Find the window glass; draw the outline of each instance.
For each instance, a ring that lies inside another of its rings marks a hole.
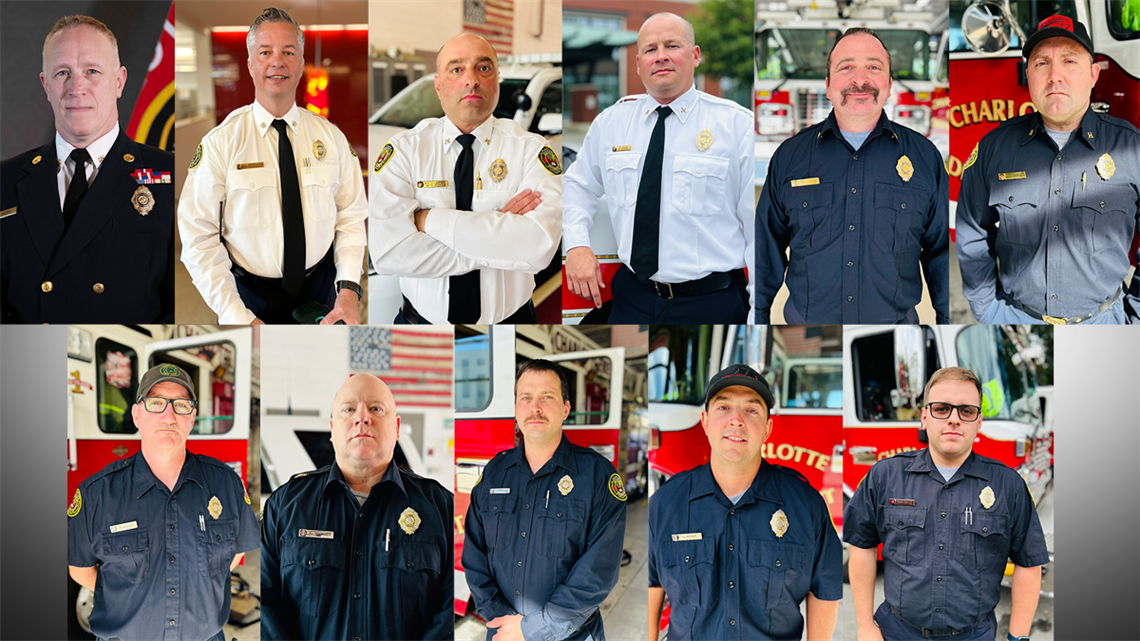
[[[235,346],[229,340],[220,342],[155,352],[151,356],[148,368],[163,363],[171,363],[183,369],[193,381],[197,398],[197,409],[195,421],[191,434],[214,435],[227,433],[233,428],[236,397],[234,385],[236,380],[235,363]]]
[[[96,384],[98,409],[97,420],[100,430],[105,433],[130,434],[137,432],[130,410],[137,396],[138,382],[138,356],[134,349],[105,338],[97,338],[95,348],[95,356],[97,364],[97,379]]]
[[[651,327],[648,362],[648,376],[649,400],[656,402],[673,402],[691,404],[703,404],[704,394],[710,374],[708,370],[708,335],[712,329],[709,325],[674,325]]]
[[[491,391],[491,346],[489,334],[475,334],[477,335],[462,337],[457,335],[455,339],[455,386],[456,392],[455,409],[458,411],[482,409],[489,404]]]
[[[842,409],[842,364],[837,360],[833,363],[813,363],[797,364],[793,362],[788,373],[788,393],[786,399],[781,399],[781,407],[795,408]]]
[[[834,28],[802,29],[771,28],[760,31],[756,37],[756,66],[759,79],[824,79],[827,73],[827,58],[841,30]],[[931,71],[930,35],[922,30],[877,30],[875,31],[891,55],[891,74],[893,78],[908,80],[929,80]]]
[[[1127,40],[1140,38],[1140,5],[1134,0],[1106,0],[1109,31],[1116,40]]]
[[[611,383],[612,361],[605,356],[585,359],[563,360],[556,361],[567,379],[569,388],[568,392],[571,410],[564,425],[600,425],[605,423],[610,412],[609,393]]]

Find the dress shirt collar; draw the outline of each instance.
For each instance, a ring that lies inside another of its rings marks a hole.
[[[393,457],[389,463],[387,468],[380,480],[374,487],[378,487],[387,482],[392,482],[407,496],[407,492],[403,483],[401,474]],[[338,464],[334,461],[329,467],[324,486],[324,491],[338,483],[345,489],[351,490],[340,469]]]
[[[495,119],[493,114],[471,132],[476,138],[476,143],[481,143],[485,149],[489,149],[493,132]],[[443,124],[444,139],[442,142],[445,152],[449,149],[452,144],[462,149],[457,140],[458,136],[463,134],[456,125],[451,122],[449,118],[445,116],[442,120]]]
[[[690,500],[707,495],[712,495],[726,505],[732,507],[738,507],[761,500],[781,505],[783,501],[776,483],[772,481],[773,475],[778,473],[773,465],[762,459],[760,467],[750,486],[734,506],[718,485],[711,470],[711,462],[705,464],[696,470],[691,487]]]
[[[150,488],[160,485],[165,489],[165,485],[161,483],[153,473],[141,451],[134,455],[135,459],[133,466],[133,488],[132,492],[136,499],[141,498]],[[195,455],[187,451],[183,466],[172,492],[176,492],[185,481],[193,481],[201,487],[204,487],[201,472],[201,467]]]
[[[881,134],[887,135],[898,144],[898,137],[895,131],[896,124],[888,119],[885,110],[881,114],[875,126],[870,133],[864,145]],[[842,134],[836,118],[834,108],[828,116],[817,135],[816,145],[818,146],[825,135],[829,133],[841,139],[842,139]]]
[[[570,442],[563,431],[560,442],[550,460],[546,462],[534,476],[538,476],[548,469],[552,470],[556,467],[561,467],[572,473],[577,473],[578,470]],[[516,465],[530,473],[530,465],[526,458],[524,440],[515,448],[510,465]]]
[[[1090,107],[1086,111],[1077,128],[1077,138],[1091,150],[1096,150],[1096,138],[1098,119],[1096,113]],[[1026,121],[1027,133],[1022,139],[1021,146],[1025,145],[1039,134],[1046,134],[1046,129],[1040,113],[1034,111]]]
[[[672,115],[676,117],[682,124],[686,122],[688,116],[692,113],[699,98],[699,94],[694,84],[683,94],[668,104],[672,111]],[[654,125],[657,117],[655,111],[662,104],[650,95],[646,94],[646,109],[642,116],[643,121],[652,119]]]
[[[258,125],[259,134],[264,137],[269,130],[273,128],[272,124],[277,118],[267,111],[259,102],[255,100],[252,111],[254,118]],[[299,118],[298,109],[295,102],[286,114],[282,118],[293,131],[295,135],[299,124]]]
[[[973,476],[988,481],[990,477],[986,472],[985,465],[981,462],[976,454],[971,451],[970,455],[967,458],[962,464],[959,469],[963,475]],[[933,462],[929,448],[926,448],[918,455],[913,458],[910,464],[906,468],[906,472],[927,473],[935,472],[937,468]],[[939,474],[938,479],[944,478]]]
[[[97,171],[117,138],[120,130],[117,122],[110,131],[86,147]],[[67,161],[72,151],[77,148],[64,140],[57,130],[55,139],[57,158],[61,164]]]

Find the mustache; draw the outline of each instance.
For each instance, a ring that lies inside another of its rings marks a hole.
[[[841,92],[842,97],[841,106],[847,106],[848,96],[851,93],[868,93],[872,94],[874,103],[877,104],[879,96],[879,89],[868,83],[861,85],[852,85],[844,88]]]

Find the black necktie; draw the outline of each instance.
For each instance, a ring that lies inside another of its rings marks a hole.
[[[449,295],[448,322],[453,324],[478,322],[481,307],[480,270],[475,270],[462,275],[449,277]],[[462,147],[454,172],[454,177],[457,210],[470,211],[474,187],[474,155],[472,147],[476,137],[472,134],[461,134],[456,139]]]
[[[662,167],[665,132],[665,120],[673,112],[669,106],[661,106],[656,109],[658,118],[652,133],[637,193],[631,259],[631,267],[640,281],[646,283],[658,270],[660,216],[661,212]]]
[[[305,281],[306,245],[303,211],[297,172],[292,146],[287,135],[287,127],[284,120],[276,119],[272,123],[278,134],[278,160],[281,191],[283,237],[284,241],[282,286],[289,295],[296,295]]]
[[[65,196],[63,211],[65,230],[69,228],[74,219],[81,202],[88,190],[88,186],[85,163],[92,159],[86,149],[74,149],[69,157],[74,163],[75,167],[74,174]]]

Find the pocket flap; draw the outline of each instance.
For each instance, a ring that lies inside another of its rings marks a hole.
[[[627,169],[636,169],[642,154],[638,152],[617,152],[607,154],[605,159],[606,169],[612,171],[619,171]]]
[[[926,510],[918,507],[886,507],[884,511],[886,524],[891,527],[903,528],[912,527],[924,528]]]
[[[306,539],[290,539],[283,541],[280,556],[281,566],[294,565],[300,565],[309,570],[314,570],[321,567],[329,567],[344,568],[344,547],[341,541],[321,539]]]
[[[703,563],[715,564],[715,542],[712,538],[692,541],[667,541],[662,557],[664,566],[690,567]]]
[[[313,166],[308,170],[302,169],[301,174],[301,186],[312,186],[326,187],[338,184],[339,180],[339,167],[323,165],[321,166]],[[327,158],[324,162],[328,162]]]
[[[1003,515],[987,514],[981,514],[975,513],[969,523],[962,523],[962,532],[970,532],[983,537],[989,537],[995,534],[1003,534],[1006,530],[1007,517]]]
[[[923,198],[923,194],[917,190],[901,188],[892,185],[878,184],[875,190],[875,207],[887,207],[897,211],[912,212],[920,212]]]
[[[131,554],[141,552],[145,552],[148,548],[148,539],[146,527],[130,531],[104,536],[103,550],[105,555],[116,555]]]
[[[382,547],[376,554],[379,566],[405,570],[413,572],[426,571],[438,573],[442,572],[442,550],[436,545],[406,542],[392,542],[390,553],[384,553]]]
[[[1128,211],[1127,207],[1134,207],[1136,199],[1135,194],[1129,186],[1121,185],[1100,184],[1095,189],[1085,191],[1075,188],[1072,202],[1073,208],[1084,208],[1099,212],[1116,211]]]
[[[559,521],[570,521],[585,522],[585,502],[581,500],[562,499],[556,502],[547,510],[546,517]]]
[[[236,522],[232,520],[227,521],[209,522],[206,523],[205,539],[207,543],[213,543],[233,541],[236,537]]]
[[[685,172],[697,177],[704,177],[711,176],[724,179],[728,173],[729,163],[728,159],[714,156],[701,156],[690,154],[675,154],[673,161],[673,172]]]
[[[277,171],[272,168],[264,167],[259,168],[228,171],[227,177],[227,189],[232,190],[242,190],[255,191],[262,188],[277,187]]]
[[[493,514],[508,513],[513,513],[517,500],[517,495],[513,494],[505,495],[489,495],[485,507],[483,511]]]
[[[1036,208],[1036,202],[1034,201],[1032,185],[1022,179],[1010,181],[998,181],[990,184],[990,191],[989,206],[1015,207],[1021,205],[1030,205]]]
[[[788,187],[785,198],[785,206],[789,214],[795,211],[807,211],[819,207],[832,207],[832,184],[828,183],[822,184],[800,187]]]
[[[748,554],[748,565],[754,567],[766,567],[774,571],[783,571],[791,568],[800,569],[804,552],[804,545],[787,542],[760,540],[750,540]]]

